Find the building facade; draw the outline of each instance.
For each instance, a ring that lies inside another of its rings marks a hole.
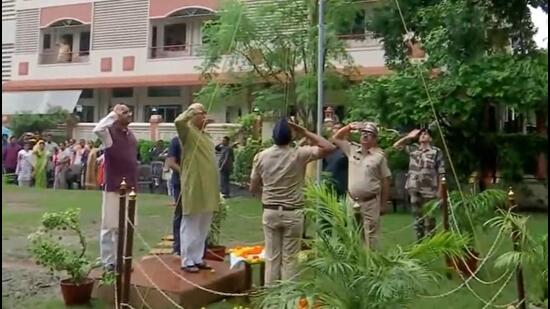
[[[12,59],[14,51],[15,39],[15,0],[2,0],[2,84],[7,81],[11,80]]]
[[[28,92],[42,92],[44,101],[61,100],[68,93],[78,97],[74,110],[80,121],[74,132],[75,137],[88,137],[90,124],[98,121],[116,103],[127,103],[134,112],[135,126],[147,126],[152,112],[160,114],[167,125],[192,102],[194,93],[204,84],[196,67],[203,62],[199,52],[203,41],[201,29],[204,22],[213,18],[220,7],[220,0],[7,0],[3,0],[3,37],[2,54],[3,94],[8,93],[22,104],[33,106]],[[386,74],[382,44],[364,33],[364,28],[342,37],[348,47],[348,52],[364,74]],[[231,123],[251,109],[242,100],[216,105],[211,114],[217,123]],[[329,102],[335,104],[343,102]]]

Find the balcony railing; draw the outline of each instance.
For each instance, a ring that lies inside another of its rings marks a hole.
[[[168,45],[156,47],[150,47],[149,59],[169,58],[186,57],[195,56],[199,56],[203,44],[184,44],[182,45]]]
[[[89,51],[67,52],[62,52],[62,53],[53,51],[55,52],[44,52],[39,55],[39,64],[53,64],[74,63],[84,63],[89,61]]]
[[[351,34],[339,35],[338,38],[345,41],[348,48],[360,48],[377,46],[381,46],[381,43],[376,39],[373,36],[370,32],[366,32],[362,34]]]

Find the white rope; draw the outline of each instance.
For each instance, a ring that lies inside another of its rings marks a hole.
[[[157,255],[152,256],[159,261],[166,269],[176,276],[182,280],[199,289],[212,294],[229,297],[235,297],[246,296],[250,293],[228,293],[214,290],[203,287],[191,281],[180,274],[176,272],[162,259]],[[128,220],[129,224],[134,227],[134,232],[143,243],[149,251],[152,249],[144,238],[134,225],[133,223]]]
[[[158,287],[158,286],[151,278],[143,269],[139,263],[136,263],[135,265],[136,269],[140,270],[140,271],[159,293],[166,298],[170,302],[179,309],[185,309],[185,308],[178,304],[163,291]]]
[[[141,309],[144,305],[145,306],[149,309],[152,309],[146,301],[144,296],[142,295],[137,286],[138,285],[134,285],[134,290],[135,288],[136,293],[140,299],[142,303]],[[147,293],[148,295],[148,292]]]

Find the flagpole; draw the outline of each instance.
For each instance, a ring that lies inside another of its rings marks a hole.
[[[317,62],[317,125],[316,123],[317,130],[317,134],[321,135],[322,133],[323,116],[324,90],[323,85],[324,61],[323,57],[324,53],[324,36],[325,32],[324,25],[324,0],[318,0],[318,39]],[[317,167],[316,180],[319,185],[321,183],[322,161],[318,159],[317,163]]]

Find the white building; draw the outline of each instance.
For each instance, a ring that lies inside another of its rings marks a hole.
[[[74,130],[75,137],[89,137],[92,123],[97,122],[113,105],[123,102],[130,106],[134,113],[135,128],[142,138],[149,138],[147,128],[152,109],[156,109],[167,123],[160,127],[166,128],[160,138],[171,133],[171,121],[193,100],[193,94],[203,85],[199,72],[194,68],[202,62],[197,52],[202,43],[201,26],[204,21],[213,18],[220,4],[219,0],[8,0],[3,0],[3,27],[2,62],[3,82],[3,96],[8,93],[12,99],[34,111],[37,107],[36,97],[41,96],[43,102],[50,102],[55,105],[58,99],[74,105],[81,122]],[[349,52],[363,74],[385,74],[382,45],[373,39],[358,40],[352,35],[344,37],[349,47]],[[227,102],[211,112],[217,123],[231,123],[239,116],[250,111],[244,102]]]

